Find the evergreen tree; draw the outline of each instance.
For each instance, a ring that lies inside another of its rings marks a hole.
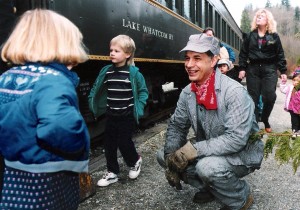
[[[287,8],[288,9],[291,7],[290,2],[289,0],[281,0],[281,5]]]
[[[300,21],[300,10],[299,6],[296,6],[295,11],[295,19],[296,21]]]
[[[272,6],[270,0],[267,0],[265,7],[266,8],[271,8]]]
[[[295,9],[294,22],[294,29],[295,37],[297,37],[296,35],[299,33],[300,29],[300,10],[298,5]]]
[[[242,13],[241,22],[241,30],[246,33],[250,32],[251,30],[251,21],[249,15],[249,11],[246,9],[244,9]]]

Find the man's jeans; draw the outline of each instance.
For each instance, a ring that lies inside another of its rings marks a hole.
[[[239,179],[252,172],[252,170],[244,166],[236,166],[229,164],[225,157],[219,156],[211,156],[198,159],[192,164],[188,166],[185,172],[187,175],[187,183],[197,188],[201,191],[209,191],[222,203],[228,206],[233,210],[242,208],[246,201],[250,193],[250,188],[248,184],[245,180]],[[162,167],[166,168],[166,164],[164,158],[164,152],[162,147],[157,153],[157,161]]]

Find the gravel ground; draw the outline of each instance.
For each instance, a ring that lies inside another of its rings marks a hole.
[[[143,158],[142,170],[140,176],[135,180],[128,179],[128,169],[120,157],[121,168],[120,181],[107,187],[101,188],[96,186],[96,194],[83,201],[79,206],[79,210],[99,210],[103,209],[108,210],[122,209],[126,210],[143,209],[157,209],[161,210],[190,209],[213,210],[219,209],[222,206],[216,201],[206,204],[193,204],[192,199],[197,190],[190,186],[183,184],[183,190],[177,191],[169,186],[164,176],[164,171],[158,164],[156,160],[156,152],[164,143],[164,135],[167,122],[163,122],[155,126],[158,131],[157,127],[161,127],[161,131],[146,139],[138,140],[137,147]],[[254,199],[254,203],[249,210],[300,210],[300,204],[299,200],[300,194],[300,169],[294,174],[291,164],[279,166],[274,159],[274,155],[270,155],[268,158],[263,160],[262,168],[244,178],[249,182]],[[270,123],[274,132],[282,132],[291,128],[289,113],[283,111],[284,95],[277,90],[277,100],[274,109],[270,118]],[[105,171],[105,160],[99,162],[99,170],[91,174],[95,183],[100,179]],[[264,128],[260,122],[260,128]]]

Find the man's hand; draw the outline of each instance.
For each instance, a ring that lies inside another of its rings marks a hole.
[[[166,156],[166,163],[168,167],[169,168],[174,171],[179,172],[183,172],[188,165],[188,163],[196,159],[197,155],[197,151],[193,145],[192,145],[189,140],[185,145],[173,153],[170,154]]]
[[[179,173],[172,171],[167,168],[165,172],[165,176],[170,186],[174,187],[178,190],[182,190],[182,184],[181,186],[180,180]]]
[[[166,161],[167,167],[173,171],[179,172],[183,172],[188,165],[188,161],[182,153],[178,152],[177,153],[178,149],[177,151],[166,156]]]

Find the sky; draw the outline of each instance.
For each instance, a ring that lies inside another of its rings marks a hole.
[[[268,0],[223,0],[224,3],[235,20],[237,24],[237,25],[241,26],[240,25],[241,16],[242,12],[247,5],[252,4],[254,9],[257,8],[264,8],[267,1]],[[290,3],[292,7],[300,6],[300,0],[290,0]],[[270,1],[273,7],[274,6],[281,3],[281,0],[270,0]]]

